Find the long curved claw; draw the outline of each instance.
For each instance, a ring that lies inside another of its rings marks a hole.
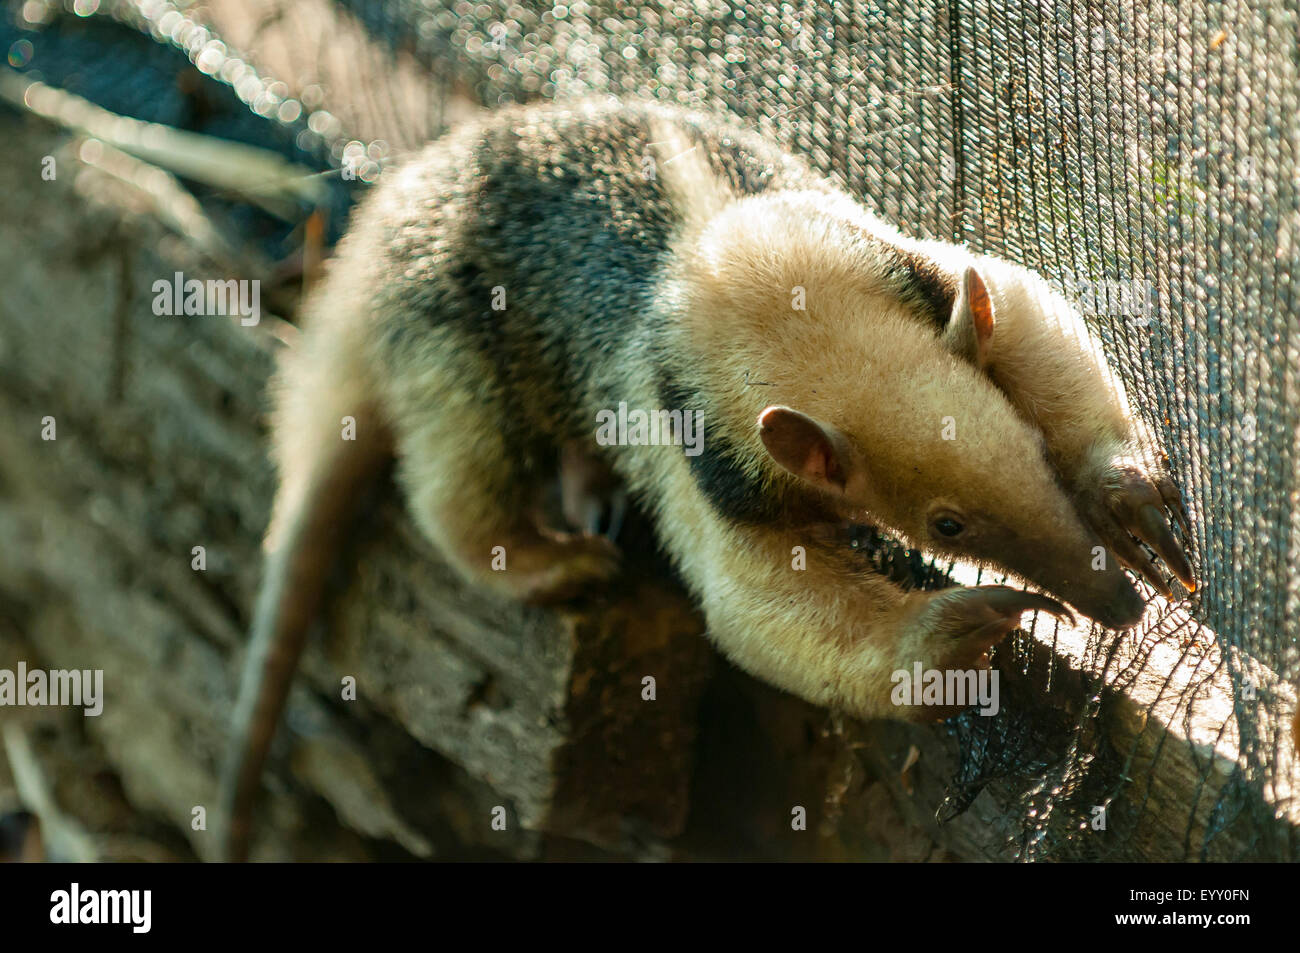
[[[924,621],[933,631],[984,650],[991,646],[1018,624],[1022,614],[1031,611],[1044,611],[1073,622],[1073,615],[1059,602],[1041,594],[1003,586],[958,587],[937,593]]]
[[[981,586],[962,590],[968,594],[964,600],[971,608],[981,605],[989,610],[1007,617],[1013,617],[1018,620],[1019,616],[1028,611],[1044,611],[1073,622],[1074,618],[1071,612],[1060,602],[1042,594],[1003,586]]]
[[[965,671],[986,669],[990,667],[989,650],[1019,624],[1022,614],[1032,611],[1045,611],[1073,622],[1073,616],[1065,606],[1050,597],[1005,586],[983,586],[979,587],[957,587],[927,594],[923,609],[914,622],[920,656],[932,669]],[[918,720],[943,719],[957,714],[967,705],[941,705],[911,710],[910,716]]]
[[[1170,514],[1187,539],[1191,538],[1189,521],[1178,490],[1166,473],[1150,477],[1135,466],[1117,466],[1103,481],[1104,488],[1099,497],[1082,507],[1083,514],[1123,564],[1137,573],[1168,599],[1174,596],[1160,568],[1142,549],[1135,540],[1148,546],[1189,592],[1196,589],[1196,580],[1188,559],[1170,524]]]
[[[593,537],[602,535],[614,543],[618,540],[628,508],[628,496],[626,490],[607,463],[594,455],[578,441],[571,441],[562,446],[560,463],[561,510],[569,528]]]
[[[1195,591],[1196,581],[1186,556],[1173,534],[1163,511],[1151,503],[1142,507],[1137,514],[1138,535],[1165,563],[1189,591]]]
[[[1169,474],[1163,474],[1157,479],[1155,484],[1165,506],[1174,516],[1185,539],[1191,540],[1192,536],[1190,522],[1181,493]]]
[[[1113,551],[1122,564],[1142,577],[1159,593],[1167,599],[1173,599],[1173,593],[1159,569],[1138,544],[1122,528],[1117,526],[1115,534],[1108,539]]]

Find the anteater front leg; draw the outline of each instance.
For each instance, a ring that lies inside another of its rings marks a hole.
[[[835,552],[814,546],[807,548],[807,569],[793,571],[785,554],[798,544],[798,532],[771,550],[773,559],[762,579],[722,580],[703,597],[713,639],[738,665],[800,695],[857,716],[926,720],[951,716],[961,709],[948,697],[937,705],[916,705],[898,696],[900,679],[911,680],[916,672],[976,672],[989,667],[988,651],[1018,625],[1022,614],[1036,609],[1069,616],[1059,603],[1042,595],[1001,586],[956,587],[939,591],[905,591],[872,572],[846,572]],[[755,541],[751,554],[765,549]],[[746,571],[762,571],[755,562]]]

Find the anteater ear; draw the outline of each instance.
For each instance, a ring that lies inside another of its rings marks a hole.
[[[973,267],[967,267],[962,275],[961,284],[950,322],[944,333],[944,340],[954,352],[973,362],[982,369],[987,366],[991,358],[995,319],[993,304],[983,279]]]
[[[785,406],[774,405],[765,409],[757,418],[760,436],[768,452],[775,462],[794,475],[825,490],[842,493],[849,478],[852,459],[848,441],[838,430],[807,415]]]

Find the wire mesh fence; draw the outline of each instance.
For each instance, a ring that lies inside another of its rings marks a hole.
[[[885,218],[915,236],[962,242],[1034,267],[1078,301],[1142,415],[1158,435],[1190,507],[1200,588],[1190,602],[1150,614],[1142,629],[1122,637],[1095,628],[1088,636],[1078,714],[1052,727],[1012,704],[999,718],[955,721],[964,759],[944,811],[958,811],[990,778],[1014,776],[1024,792],[1019,857],[1105,859],[1115,851],[1081,835],[1100,806],[1137,791],[1123,822],[1136,831],[1150,812],[1180,809],[1154,797],[1139,774],[1156,768],[1108,735],[1098,704],[1101,692],[1156,678],[1159,696],[1181,696],[1184,741],[1207,778],[1226,749],[1232,777],[1214,788],[1208,823],[1184,823],[1186,856],[1214,859],[1298,859],[1300,846],[1274,819],[1297,810],[1289,721],[1300,663],[1296,640],[1300,595],[1297,457],[1300,452],[1300,358],[1294,276],[1300,253],[1300,18],[1294,1],[902,0],[527,4],[487,0],[344,0],[340,4],[228,0],[179,5],[155,0],[99,6],[78,0],[74,14],[111,15],[183,50],[199,68],[285,131],[285,142],[338,164],[348,154],[386,161],[445,129],[461,103],[480,105],[607,94],[672,102],[732,114],[798,152]],[[1207,712],[1201,693],[1224,670],[1231,678],[1233,710]],[[1245,832],[1246,850],[1215,847],[1229,827]],[[12,6],[21,31],[39,28],[29,3]],[[1122,784],[1099,781],[1101,761],[1115,762]]]

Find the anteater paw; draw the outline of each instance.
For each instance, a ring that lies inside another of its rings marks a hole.
[[[1044,595],[1005,586],[956,587],[932,593],[914,625],[926,633],[938,667],[967,668],[987,663],[987,651],[1019,625],[1022,614],[1039,609],[1073,621],[1073,616],[1064,605]]]
[[[1147,545],[1190,592],[1195,590],[1196,580],[1186,555],[1171,527],[1170,517],[1177,523],[1185,539],[1191,539],[1189,520],[1178,489],[1167,472],[1149,472],[1145,466],[1128,459],[1114,460],[1104,467],[1091,487],[1084,489],[1076,499],[1081,515],[1122,563],[1147,581],[1167,599],[1173,594],[1160,567],[1138,543]]]
[[[918,662],[923,670],[937,670],[942,673],[979,671],[990,667],[989,650],[1019,625],[1023,613],[1043,610],[1072,622],[1074,618],[1064,605],[1046,596],[1005,586],[981,586],[977,587],[957,587],[924,594],[919,608],[908,626],[913,636],[903,643],[911,646],[915,659],[902,658],[905,672]],[[956,715],[966,706],[945,704],[916,706],[911,713],[916,720],[942,719]]]

